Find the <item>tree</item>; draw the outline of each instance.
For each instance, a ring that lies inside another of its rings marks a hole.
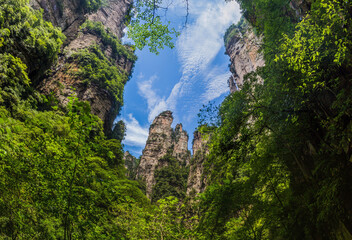
[[[135,45],[139,49],[141,49],[148,45],[150,52],[158,54],[158,49],[162,49],[166,46],[172,48],[174,47],[173,38],[181,34],[174,29],[176,28],[170,27],[170,21],[165,22],[162,18],[162,12],[166,13],[170,4],[171,3],[161,0],[136,0],[131,8],[128,20],[129,26],[127,34],[133,40]],[[185,1],[186,11],[186,19],[185,24],[187,23],[188,15],[188,0]]]

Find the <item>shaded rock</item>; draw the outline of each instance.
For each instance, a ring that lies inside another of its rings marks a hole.
[[[251,27],[246,23],[241,30],[235,28],[233,29],[234,33],[231,38],[227,41],[225,45],[226,49],[226,54],[229,55],[231,63],[230,68],[232,75],[229,79],[228,82],[231,93],[242,87],[245,75],[254,71],[259,67],[264,66],[265,62],[263,56],[260,52],[260,47],[262,43],[262,39],[260,37],[256,36]]]
[[[116,35],[119,38],[123,36],[124,20],[132,2],[126,0],[111,0],[96,12],[88,14],[82,7],[80,0],[62,0],[58,1],[54,0],[32,0],[31,5],[35,8],[42,8],[44,13],[44,18],[62,29],[67,38],[63,52],[56,65],[52,68],[52,72],[39,84],[38,89],[45,94],[52,94],[58,99],[60,106],[65,107],[69,100],[68,97],[75,95],[82,101],[88,101],[91,106],[91,112],[99,117],[104,123],[105,134],[109,135],[115,119],[122,104],[115,100],[111,93],[106,90],[95,83],[88,83],[84,79],[80,79],[77,75],[79,68],[76,62],[72,60],[71,56],[76,52],[88,49],[92,46],[98,46],[110,62],[119,68],[121,74],[126,75],[126,82],[133,69],[134,62],[128,59],[125,55],[121,54],[113,56],[111,46],[103,44],[101,36],[85,30],[80,30],[81,24],[87,19],[94,21],[102,22],[105,30]],[[128,51],[133,51],[130,47],[125,46]]]
[[[152,192],[152,188],[155,183],[155,175],[154,177],[155,170],[166,166],[167,162],[159,160],[167,154],[169,154],[176,158],[182,164],[189,162],[190,156],[188,149],[188,134],[182,129],[182,125],[179,123],[174,131],[171,127],[173,120],[172,111],[164,111],[155,118],[149,129],[149,135],[144,149],[141,158],[137,171],[137,178],[145,180],[146,186],[146,194],[150,199]]]
[[[192,145],[193,155],[189,167],[189,173],[187,183],[187,195],[193,197],[198,194],[204,191],[206,186],[206,176],[203,175],[204,171],[204,165],[206,157],[209,152],[208,147],[209,137],[204,136],[198,131],[194,131],[193,147]]]

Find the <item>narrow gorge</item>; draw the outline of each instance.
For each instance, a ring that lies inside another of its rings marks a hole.
[[[274,240],[278,239],[337,240],[352,240],[352,104],[352,2],[320,0],[254,0],[185,2],[114,0],[0,0],[0,239],[64,239],[189,239]],[[143,48],[157,55],[151,57]],[[144,60],[139,64],[137,56]]]

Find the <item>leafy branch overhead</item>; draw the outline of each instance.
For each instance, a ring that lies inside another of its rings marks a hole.
[[[142,49],[146,46],[148,46],[150,51],[157,54],[159,53],[159,49],[164,49],[165,46],[172,48],[174,47],[173,39],[177,37],[180,33],[173,27],[170,26],[170,22],[163,19],[163,14],[166,15],[169,6],[162,0],[136,0],[130,10],[130,13],[128,19],[129,26],[127,34],[134,41],[135,45],[138,49]],[[187,23],[189,6],[188,1],[185,1],[186,11],[186,17],[185,24]]]

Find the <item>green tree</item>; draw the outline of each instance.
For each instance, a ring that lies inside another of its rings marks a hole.
[[[175,158],[168,154],[159,160],[158,162],[164,166],[156,170],[154,174],[155,180],[155,185],[153,186],[151,200],[156,203],[157,200],[171,196],[181,199],[185,198],[185,194],[187,186],[188,168],[182,164]]]

